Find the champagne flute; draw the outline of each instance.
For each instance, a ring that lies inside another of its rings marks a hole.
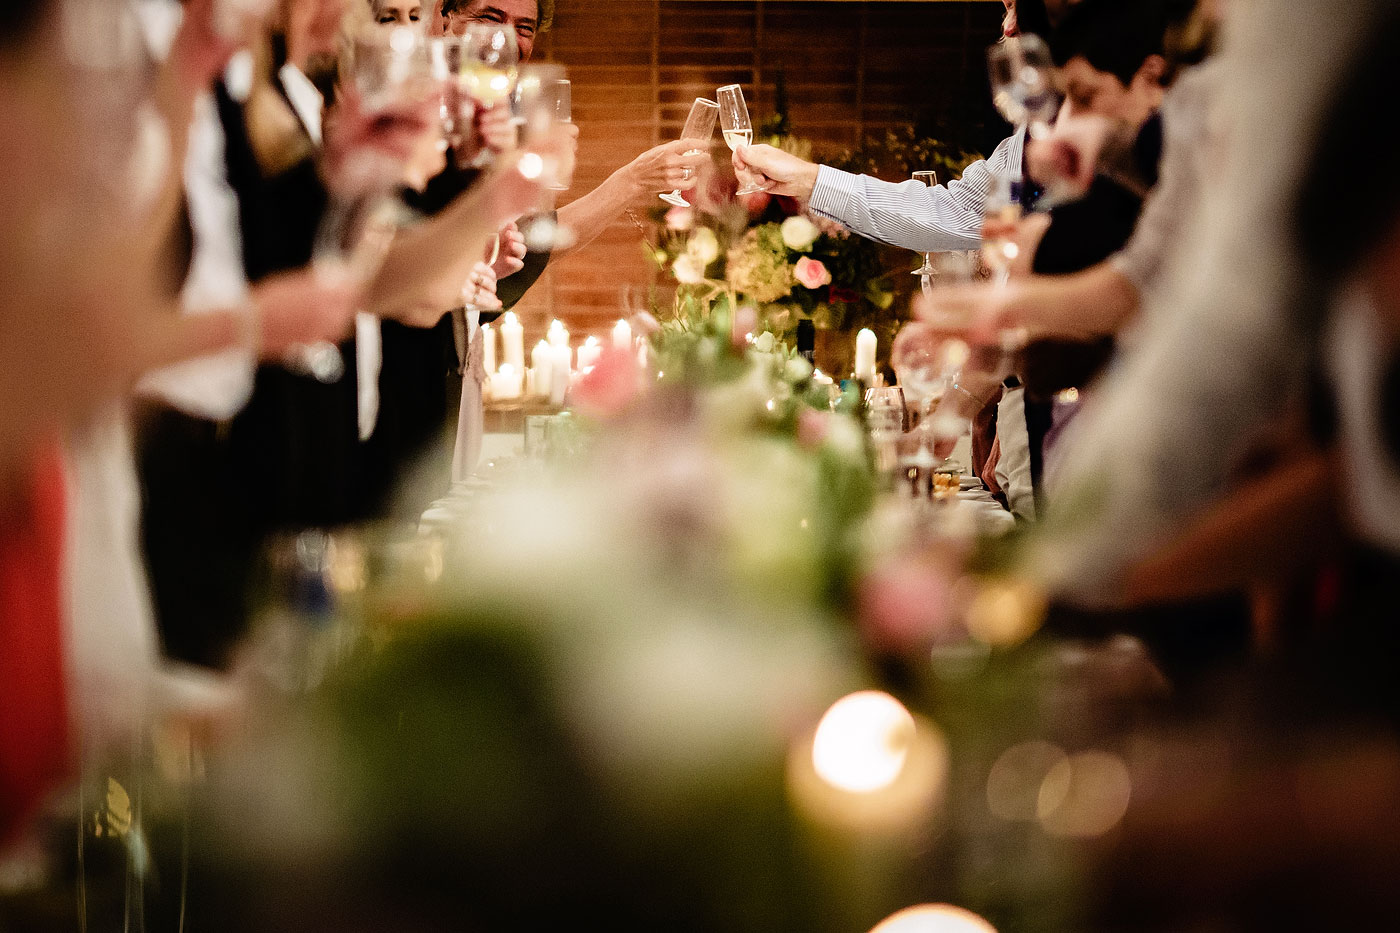
[[[938,185],[937,172],[930,170],[912,172],[912,179],[920,182],[929,187],[934,187]],[[935,274],[936,270],[932,266],[929,252],[922,253],[923,261],[921,266],[912,273],[926,278]],[[924,286],[928,284],[925,279]]]
[[[548,89],[553,99],[554,113],[554,119],[556,123],[572,123],[572,90],[571,81],[565,78],[554,78],[550,80]],[[550,190],[559,191],[568,190],[568,185],[557,180],[549,186]]]
[[[722,86],[717,91],[717,98],[720,108],[720,121],[724,140],[732,152],[752,143],[753,129],[741,86],[737,84]],[[767,190],[753,180],[752,174],[748,176],[735,195],[743,195],[761,192]]]
[[[686,155],[702,154],[705,150],[702,144],[706,143],[712,135],[720,108],[716,102],[703,98],[696,98],[693,103],[680,139],[694,141],[697,145],[685,151]],[[680,207],[689,207],[690,203],[683,197],[680,188],[671,192],[659,194],[660,199],[667,203]]]
[[[1032,138],[1040,138],[1047,134],[1059,108],[1058,73],[1046,43],[1033,33],[1001,40],[988,50],[988,67],[994,105],[1006,120],[1016,126],[1026,126]]]

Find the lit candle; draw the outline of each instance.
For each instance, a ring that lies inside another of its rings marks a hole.
[[[507,311],[501,319],[499,328],[503,349],[504,363],[512,366],[517,373],[523,372],[524,368],[523,329],[516,314],[512,311]]]
[[[499,400],[519,399],[522,389],[523,373],[507,362],[503,364],[493,376],[491,381],[493,398]]]
[[[480,333],[483,344],[483,359],[484,371],[488,377],[496,371],[497,337],[495,329],[489,324],[481,325]]]
[[[554,346],[550,348],[553,358],[553,368],[549,378],[549,397],[552,405],[562,406],[565,402],[570,383],[571,373],[572,351],[568,344],[560,346]]]
[[[612,334],[612,341],[614,349],[626,351],[631,349],[633,340],[632,331],[629,322],[624,319],[619,319],[613,329]]]
[[[581,372],[591,369],[598,363],[602,353],[602,347],[598,339],[593,336],[589,336],[577,352],[577,368]]]
[[[858,332],[856,340],[854,373],[855,377],[868,385],[873,385],[875,380],[875,374],[877,343],[876,335],[869,328],[863,328]]]
[[[570,336],[569,332],[562,322],[556,319],[551,322],[549,327],[547,336],[549,344],[554,347],[568,347]]]
[[[542,339],[534,347],[531,354],[531,359],[533,378],[533,387],[532,394],[539,396],[548,396],[550,392],[550,376],[553,365],[552,348]]]

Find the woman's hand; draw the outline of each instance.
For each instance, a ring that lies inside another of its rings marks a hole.
[[[253,288],[251,296],[257,311],[260,330],[260,355],[267,359],[280,359],[292,347],[326,341],[336,343],[349,335],[358,305],[359,293],[344,277],[319,276],[310,269],[270,276]]]
[[[495,250],[496,258],[489,268],[493,271],[496,281],[503,279],[521,270],[524,266],[524,260],[527,250],[524,238],[516,224],[512,222],[503,229],[498,238],[499,245]]]
[[[326,174],[332,188],[354,192],[397,182],[427,135],[437,131],[436,98],[427,97],[394,105],[371,112],[365,111],[357,93],[343,86],[336,106],[326,119],[324,153]]]
[[[665,191],[690,189],[694,187],[703,168],[711,163],[708,151],[702,151],[689,155],[685,154],[697,148],[694,140],[677,140],[651,148],[637,156],[626,168],[629,179],[637,195],[653,195]]]
[[[492,266],[480,261],[473,268],[466,283],[463,288],[462,295],[464,305],[483,311],[499,311],[503,306],[497,295],[497,276]]]

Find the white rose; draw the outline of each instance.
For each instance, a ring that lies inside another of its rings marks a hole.
[[[693,285],[703,282],[705,277],[705,264],[692,254],[688,252],[678,257],[672,265],[672,272],[677,281],[683,284]]]
[[[707,266],[718,258],[720,250],[716,235],[711,229],[702,227],[693,234],[687,245],[687,252],[701,262],[702,266]]]
[[[812,365],[804,358],[799,356],[793,358],[787,362],[785,369],[785,377],[792,382],[800,382],[808,378],[812,373]]]
[[[787,218],[781,223],[780,231],[784,243],[789,249],[799,252],[805,252],[811,248],[820,234],[818,227],[804,216],[799,215]]]

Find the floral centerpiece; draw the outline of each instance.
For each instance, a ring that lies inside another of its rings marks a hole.
[[[692,207],[658,207],[652,214],[656,233],[645,245],[646,256],[676,287],[676,313],[686,316],[717,302],[726,307],[752,307],[765,327],[791,341],[801,320],[811,321],[818,333],[841,334],[844,339],[818,341],[817,366],[836,375],[850,370],[850,337],[859,328],[871,328],[886,348],[907,316],[908,303],[917,283],[907,274],[918,260],[916,254],[857,236],[835,222],[810,213],[795,199],[762,193],[735,198],[733,176],[721,173],[691,194]],[[979,156],[918,134],[912,128],[867,141],[862,147],[826,156],[823,161],[838,168],[897,178],[916,168],[934,168],[942,179],[951,179]],[[756,140],[806,159],[812,158],[812,145],[791,133],[781,72],[777,86],[775,116],[757,130]]]

